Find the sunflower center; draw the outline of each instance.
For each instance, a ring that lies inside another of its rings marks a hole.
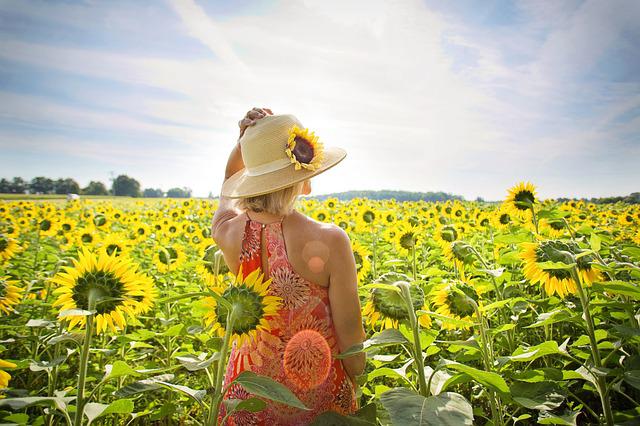
[[[326,215],[323,213],[319,213],[318,216],[317,216],[320,221],[322,221],[326,220]]]
[[[97,271],[91,272],[87,271],[81,276],[77,280],[74,288],[72,297],[75,302],[77,307],[85,310],[89,309],[89,292],[92,290],[98,294],[98,302],[95,308],[98,314],[101,314],[113,311],[116,307],[120,305],[121,299],[125,292],[124,284],[115,274],[109,271]]]
[[[82,233],[81,239],[83,243],[91,243],[93,240],[93,236],[89,233],[84,233],[83,235]]]
[[[450,312],[461,318],[474,315],[475,311],[475,307],[472,300],[477,302],[478,297],[473,287],[464,283],[459,283],[454,286],[464,294],[462,294],[457,291],[448,290],[446,299]]]
[[[443,228],[440,235],[443,240],[448,242],[452,242],[458,239],[458,233],[455,228],[455,227],[449,225],[444,227]]]
[[[526,190],[522,190],[515,194],[514,199],[516,208],[520,210],[528,210],[535,201],[535,195],[530,191]]]
[[[305,139],[299,136],[295,136],[295,146],[292,152],[298,162],[308,164],[311,162],[314,156],[314,150],[312,145]]]
[[[414,247],[415,245],[415,241],[414,234],[411,232],[406,232],[401,235],[399,240],[400,244],[403,248],[408,250]]]
[[[549,226],[553,229],[557,231],[564,229],[564,223],[560,221],[551,221],[550,223],[549,221]]]
[[[362,216],[363,220],[367,223],[372,223],[375,219],[375,214],[374,212],[370,210],[365,210]]]
[[[226,289],[222,296],[236,309],[236,313],[233,324],[233,333],[238,335],[249,332],[256,329],[264,315],[263,296],[250,289],[243,285],[239,286],[231,286]],[[216,304],[216,315],[221,325],[226,329],[228,309],[220,304]]]
[[[376,288],[372,292],[372,302],[375,310],[381,313],[386,317],[395,320],[407,320],[408,318],[407,306],[404,299],[402,297],[401,293],[386,289]],[[409,289],[414,310],[421,309],[424,303],[424,292],[418,285],[410,285]]]
[[[47,219],[44,219],[40,222],[39,227],[41,231],[48,231],[51,227],[51,221]]]
[[[359,272],[363,265],[363,261],[362,257],[358,252],[354,252],[354,256],[357,268],[357,272],[358,270]]]
[[[106,250],[107,254],[112,255],[117,249],[117,254],[118,254],[122,253],[122,249],[119,245],[115,244],[109,244],[106,248]]]
[[[504,213],[499,216],[499,221],[502,225],[506,225],[509,224],[511,220],[509,214],[505,213]]]
[[[168,265],[177,259],[178,255],[176,250],[172,247],[163,247],[165,248],[161,248],[158,254],[159,259],[163,264]]]

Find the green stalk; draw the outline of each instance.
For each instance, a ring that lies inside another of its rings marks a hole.
[[[422,396],[427,397],[429,396],[429,392],[424,370],[424,363],[419,335],[419,326],[412,302],[409,287],[409,283],[404,282],[399,286],[406,304],[409,320],[413,335],[414,359],[417,365],[419,384],[419,391]]]
[[[377,231],[373,233],[374,237],[373,242],[373,247],[372,268],[372,275],[374,281],[377,277],[376,267],[377,255],[377,249],[376,251],[377,243]]]
[[[494,358],[491,344],[487,336],[484,322],[484,318],[477,304],[473,299],[469,298],[474,307],[478,320],[480,333],[482,342],[481,352],[485,366],[485,371],[491,372],[493,368],[493,362]],[[493,390],[489,390],[489,400],[491,408],[492,416],[497,425],[503,425],[502,418],[503,418],[501,406],[497,395]]]
[[[584,290],[576,267],[571,268],[571,274],[576,284],[583,311],[592,353],[593,361],[596,368],[602,367],[602,363],[595,335],[595,327],[589,309],[589,301]],[[598,393],[600,397],[604,416],[607,425],[610,426],[614,425],[614,421],[610,401],[607,397],[607,392],[606,379],[598,373],[594,375],[596,380]]]
[[[532,212],[533,223],[534,223],[536,234],[539,235],[538,221],[537,218],[534,207],[533,202],[530,206],[530,208]]]
[[[220,360],[219,358],[215,380],[215,384],[213,393],[211,396],[211,405],[208,418],[205,424],[208,425],[214,425],[217,420],[219,410],[223,395],[223,390],[222,388],[224,369],[226,365],[226,359],[233,328],[235,308],[230,311],[228,311],[227,316],[226,328],[221,349]]]
[[[86,402],[84,398],[85,385],[89,354],[93,328],[93,320],[94,316],[93,313],[85,317],[86,327],[84,340],[81,355],[79,369],[79,373],[77,385],[76,410],[74,422],[74,426],[81,426],[83,417],[84,406]],[[88,310],[93,312],[95,308],[95,297],[96,295],[94,290],[90,290],[88,294]]]
[[[416,252],[415,241],[414,244],[412,247],[413,265],[413,278],[414,282],[417,278],[416,275]]]

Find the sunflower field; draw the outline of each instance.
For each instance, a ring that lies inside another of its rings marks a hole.
[[[501,204],[452,201],[440,203],[326,199],[299,199],[297,209],[318,221],[337,224],[349,234],[357,267],[366,342],[333,356],[340,358],[366,351],[366,372],[358,378],[359,411],[352,415],[328,411],[316,418],[314,425],[387,425],[640,424],[640,206],[623,204],[601,205],[538,199],[532,183],[519,183],[508,190]],[[23,425],[197,425],[244,424],[242,413],[260,411],[270,401],[305,409],[292,390],[266,377],[245,371],[234,380],[246,390],[246,398],[222,402],[222,377],[231,341],[241,344],[267,325],[266,318],[278,311],[267,282],[255,273],[244,278],[229,271],[209,232],[217,201],[193,199],[38,201],[0,201],[0,423]],[[319,334],[311,330],[308,338],[319,339]]]

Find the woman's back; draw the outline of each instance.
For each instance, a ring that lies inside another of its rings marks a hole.
[[[343,413],[352,413],[357,407],[353,384],[347,375],[342,362],[333,356],[340,352],[332,319],[329,295],[331,248],[335,226],[318,223],[294,211],[279,221],[263,223],[244,213],[228,221],[225,241],[217,241],[231,270],[237,273],[241,265],[244,277],[256,269],[262,269],[266,279],[272,278],[268,294],[282,298],[282,305],[277,314],[269,318],[270,331],[260,331],[255,341],[232,348],[224,382],[228,383],[244,370],[250,370],[258,374],[269,376],[290,388],[311,411],[305,411],[275,403],[269,403],[266,409],[258,413],[243,412],[233,416],[233,424],[307,424],[321,412],[332,410]],[[317,348],[297,348],[295,344],[287,345],[298,332],[308,333],[312,330],[311,336],[323,336]],[[234,384],[224,398],[244,399],[249,396],[242,388]],[[323,346],[327,349],[324,373],[321,372]]]
[[[336,225],[324,224],[313,220],[295,210],[281,219],[281,228],[289,262],[297,273],[306,279],[323,287],[329,287],[329,271],[326,266],[331,254],[332,234],[336,232]],[[245,212],[227,221],[228,230],[226,234],[227,238],[223,241],[215,241],[222,249],[226,263],[231,271],[237,274],[240,264],[241,245],[247,222],[252,221],[261,225],[266,222],[257,218],[257,214],[253,212]],[[262,262],[263,269],[269,267],[266,263],[266,254],[264,252]],[[265,279],[269,279],[269,270],[265,269]]]

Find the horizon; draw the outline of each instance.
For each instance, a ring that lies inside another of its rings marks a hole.
[[[237,122],[254,106],[271,108],[276,114],[293,113],[327,145],[339,145],[349,153],[341,165],[311,180],[317,196],[345,191],[344,183],[377,191],[393,186],[409,192],[443,192],[472,199],[502,200],[514,184],[525,180],[535,184],[540,198],[595,198],[633,194],[640,177],[640,58],[636,51],[640,37],[640,1],[626,0],[608,2],[571,0],[543,3],[530,0],[446,3],[412,0],[396,4],[383,1],[354,2],[270,1],[207,2],[190,0],[172,0],[150,3],[4,1],[0,6],[0,167],[7,180],[17,175],[28,181],[37,176],[73,178],[83,187],[95,179],[110,187],[110,177],[125,174],[137,179],[143,188],[191,188],[195,197],[218,196],[227,158],[237,138]]]

